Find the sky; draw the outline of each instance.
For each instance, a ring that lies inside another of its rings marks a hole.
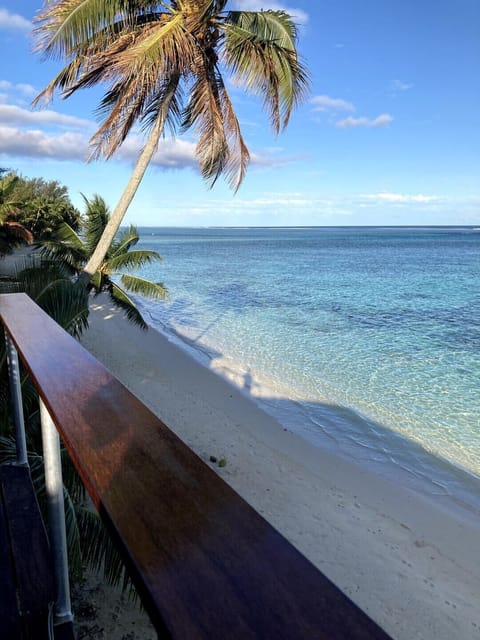
[[[227,84],[252,158],[245,180],[235,195],[221,179],[211,190],[200,176],[194,159],[195,137],[163,138],[124,221],[142,226],[480,225],[480,4],[479,0],[234,0],[227,5],[234,10],[283,9],[295,17],[299,27],[298,50],[310,73],[311,92],[293,114],[286,130],[276,137],[271,130],[260,98],[249,96],[232,83]],[[26,176],[57,180],[68,187],[73,204],[82,209],[81,193],[88,197],[98,192],[113,209],[129,178],[142,139],[136,131],[109,161],[87,162],[89,139],[99,125],[94,111],[103,94],[99,88],[85,90],[65,100],[57,94],[50,104],[32,110],[31,102],[61,68],[60,61],[43,60],[34,50],[32,22],[43,3],[39,0],[0,1],[0,165]]]

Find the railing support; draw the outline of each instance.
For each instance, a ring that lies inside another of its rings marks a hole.
[[[15,431],[16,449],[16,461],[18,465],[24,465],[28,466],[28,461],[23,410],[20,371],[18,356],[17,351],[12,341],[5,331],[6,348],[7,352],[7,361],[10,385],[10,390]]]
[[[53,556],[57,599],[55,605],[55,625],[73,622],[73,615],[71,609],[65,518],[64,501],[64,492],[62,474],[60,450],[60,438],[49,412],[41,398],[40,401],[40,409],[46,490],[48,509],[49,532]]]

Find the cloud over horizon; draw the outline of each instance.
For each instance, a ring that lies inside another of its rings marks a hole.
[[[435,195],[415,194],[407,194],[388,192],[378,192],[380,193],[366,194],[361,194],[359,197],[360,200],[366,200],[377,204],[381,203],[402,204],[427,204],[440,201],[440,197]]]
[[[61,162],[69,161],[78,162],[86,162],[90,154],[89,135],[84,131],[93,128],[93,123],[53,111],[32,112],[15,106],[0,103],[0,156],[6,156],[28,158],[44,158]],[[150,164],[163,170],[189,168],[197,170],[198,166],[195,151],[196,146],[194,142],[182,139],[167,138],[162,139]],[[279,150],[264,150],[251,151],[251,165],[264,168],[281,166],[293,161],[294,158],[281,156]],[[125,141],[111,160],[135,163],[144,141],[139,135],[131,134]],[[61,130],[56,132],[41,130],[42,126],[53,125]],[[34,125],[33,129],[22,128],[22,125]],[[64,131],[66,127],[74,128],[78,131]]]

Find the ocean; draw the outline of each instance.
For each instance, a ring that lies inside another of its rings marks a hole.
[[[137,299],[148,323],[239,387],[290,430],[300,434],[314,445],[329,448],[409,487],[480,509],[480,230],[469,228],[140,228],[141,240],[136,248],[154,249],[162,255],[164,263],[146,266],[137,274],[165,284],[170,294],[166,302]]]

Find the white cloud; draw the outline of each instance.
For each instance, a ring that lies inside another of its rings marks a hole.
[[[197,162],[195,156],[195,144],[184,140],[168,138],[160,141],[158,148],[151,161],[152,165],[166,169],[178,169],[186,167],[197,167]],[[114,157],[121,160],[127,160],[133,162],[137,159],[142,143],[141,137],[133,135],[127,138]]]
[[[0,153],[16,157],[33,157],[44,158],[61,161],[86,161],[89,153],[88,140],[83,134],[74,132],[67,132],[56,135],[37,130],[22,130],[14,127],[0,126]],[[184,141],[165,140],[160,143],[159,149],[152,160],[153,165],[167,169],[179,168],[196,165],[194,153],[194,145]],[[139,140],[134,138],[126,140],[114,158],[133,162],[138,155],[139,147]]]
[[[221,212],[221,220],[236,218],[245,221],[246,218],[267,215],[274,218],[282,215],[282,223],[292,224],[292,216],[302,225],[306,220],[305,215],[314,215],[316,220],[327,218],[332,215],[348,215],[352,213],[343,206],[329,200],[312,198],[300,193],[292,192],[267,192],[256,197],[250,198],[243,198],[238,195],[234,198],[224,199],[210,199],[205,202],[201,202],[192,207],[191,203],[177,199],[175,206],[176,216],[197,216],[206,217],[210,220],[215,211]],[[171,211],[171,204],[165,206],[166,211]]]
[[[9,81],[5,80],[0,80],[0,90],[5,91],[10,93],[17,92],[23,95],[28,97],[32,97],[38,93],[36,89],[30,84],[22,83],[15,84]]]
[[[387,192],[379,192],[381,193],[367,194],[363,194],[359,196],[360,199],[375,202],[373,203],[410,204],[428,204],[434,202],[438,202],[440,198],[434,195],[414,194],[406,194]]]
[[[0,29],[28,30],[32,29],[32,23],[19,14],[10,13],[6,8],[0,8]]]
[[[50,135],[38,130],[21,130],[17,128],[5,126],[0,126],[0,154],[4,154],[16,157],[28,157],[53,159],[62,161],[71,160],[84,160],[86,155],[86,145],[84,137],[81,134],[68,132],[58,135]]]
[[[392,81],[391,86],[392,87],[390,87],[393,92],[406,91],[412,88],[413,88],[414,84],[412,83],[403,82],[403,81],[397,79],[397,80]]]
[[[375,128],[383,127],[387,125],[393,121],[393,117],[389,114],[382,114],[377,117],[373,119],[371,119],[364,117],[355,118],[351,116],[337,122],[336,123],[336,127],[341,128],[356,128],[360,127]]]
[[[18,121],[5,123],[5,119],[1,118],[2,110],[6,105],[0,105],[0,122],[4,119],[0,127],[0,155],[16,157],[41,158],[62,161],[86,161],[90,152],[87,136],[78,132],[67,132],[56,134],[34,129],[27,130],[8,125],[15,123],[22,125]],[[152,166],[165,170],[172,169],[192,168],[197,170],[198,164],[195,154],[195,144],[190,141],[169,138],[161,140],[158,149],[151,162]],[[126,140],[112,159],[132,163],[136,161],[142,142],[141,137],[133,135]],[[263,151],[251,154],[251,166],[270,167],[281,166],[293,160],[288,158],[276,157],[270,153]],[[60,114],[51,111],[53,124],[67,124],[68,121],[59,120]],[[63,115],[65,119],[69,118],[78,124],[79,120]],[[29,114],[34,116],[49,113],[43,112]]]
[[[356,110],[353,104],[349,102],[339,98],[333,98],[329,96],[325,95],[321,95],[317,96],[314,96],[310,101],[314,108],[312,109],[315,111],[347,111],[352,112]]]
[[[234,4],[240,10],[249,11],[272,10],[283,10],[293,17],[298,24],[306,24],[308,21],[308,14],[301,9],[287,6],[285,2],[278,2],[275,0],[237,0]]]
[[[333,98],[327,95],[319,95],[311,98],[310,102],[313,106],[313,112],[330,112],[334,115],[340,111],[354,112],[356,110],[354,104],[341,98]],[[337,128],[356,128],[360,127],[373,128],[383,127],[392,122],[393,118],[390,114],[382,114],[373,119],[364,116],[358,117],[349,116],[334,123]],[[333,124],[334,116],[329,118],[330,124]]]
[[[0,124],[33,125],[33,126],[54,125],[65,127],[85,128],[92,126],[89,121],[56,112],[51,110],[33,111],[9,104],[0,104]]]
[[[23,83],[19,83],[14,86],[14,88],[24,95],[28,97],[32,97],[36,96],[38,92],[36,88],[29,84]]]

